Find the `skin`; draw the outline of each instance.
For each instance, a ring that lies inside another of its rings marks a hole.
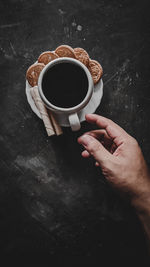
[[[104,175],[111,185],[124,195],[129,198],[131,204],[135,209],[139,218],[143,225],[147,238],[149,246],[149,252],[150,250],[150,174],[149,170],[145,161],[141,150],[136,140],[126,132],[119,126],[112,121],[104,117],[94,114],[87,114],[86,117],[87,122],[96,124],[99,129],[91,131],[86,133],[82,136],[78,138],[78,143],[84,146],[84,150],[81,155],[85,158],[92,156],[95,160],[95,166],[100,167]]]

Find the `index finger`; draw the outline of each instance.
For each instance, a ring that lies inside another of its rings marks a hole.
[[[94,123],[101,128],[106,130],[107,134],[113,139],[114,143],[116,143],[117,146],[121,144],[128,135],[124,129],[123,129],[118,125],[111,120],[102,116],[94,114],[87,114],[86,116],[86,120],[90,123]]]

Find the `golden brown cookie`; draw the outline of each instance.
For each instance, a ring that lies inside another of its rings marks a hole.
[[[58,47],[57,47],[55,51],[56,54],[60,57],[66,57],[75,58],[75,56],[74,49],[71,47],[67,45],[62,45]]]
[[[98,61],[92,60],[90,58],[89,63],[89,64],[88,68],[92,76],[94,84],[98,83],[98,82],[102,76],[103,72],[102,66],[97,62]]]
[[[40,74],[40,73],[45,66],[43,63],[36,63],[32,65],[28,68],[28,69],[26,73],[26,78],[31,86],[33,87],[37,85],[38,83],[38,78]]]
[[[38,60],[39,63],[44,63],[45,65],[52,61],[53,60],[59,57],[58,56],[55,52],[48,51],[43,52],[39,57]]]
[[[87,52],[82,48],[75,48],[74,51],[76,59],[83,63],[85,66],[88,66],[89,62],[89,56]]]

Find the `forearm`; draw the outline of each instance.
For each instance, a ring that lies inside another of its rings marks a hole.
[[[78,139],[79,144],[82,144],[85,150],[82,152],[82,156],[86,158],[90,156],[94,157],[96,161],[96,165],[101,167],[102,172],[109,182],[122,193],[126,193],[131,201],[131,203],[134,207],[140,220],[143,225],[147,238],[149,245],[149,252],[150,250],[150,173],[147,165],[145,161],[141,150],[136,140],[125,132],[124,130],[112,121],[108,119],[98,115],[94,114],[89,114],[85,116],[88,123],[95,123],[100,129],[91,131],[86,133]]]
[[[137,198],[132,201],[132,205],[135,209],[138,217],[142,224],[145,232],[148,245],[149,252],[150,254],[150,191],[149,193],[148,191],[144,193]]]

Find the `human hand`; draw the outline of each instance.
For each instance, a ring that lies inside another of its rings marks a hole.
[[[83,145],[85,149],[82,153],[82,156],[86,158],[92,155],[96,161],[96,166],[100,166],[103,174],[106,178],[115,188],[119,189],[119,191],[124,192],[133,199],[138,199],[138,201],[140,197],[150,196],[150,178],[149,171],[140,148],[136,140],[128,134],[119,126],[112,121],[108,119],[98,115],[94,114],[89,114],[85,116],[88,123],[95,123],[100,129],[91,131],[86,133],[82,136],[78,138],[78,142]]]
[[[82,156],[86,158],[86,157],[93,156],[96,161],[96,166],[100,166],[104,175],[109,182],[116,188],[121,192],[126,193],[130,198],[131,203],[136,210],[139,218],[142,223],[147,237],[149,252],[150,254],[150,176],[149,171],[140,148],[136,140],[128,134],[119,126],[112,121],[104,117],[93,114],[86,115],[86,120],[90,123],[95,123],[100,129],[91,131],[86,133],[82,136],[78,138],[78,142],[83,145],[85,149],[82,153]]]

